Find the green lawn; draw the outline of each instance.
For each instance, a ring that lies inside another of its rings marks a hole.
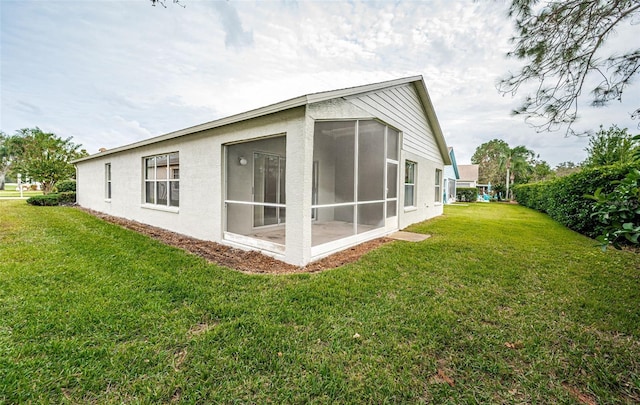
[[[603,253],[593,241],[566,229],[539,213],[515,205],[491,204],[446,207],[444,216],[410,228],[434,235],[422,243],[394,242],[375,250],[354,264],[314,275],[252,276],[211,265],[197,257],[96,219],[74,208],[29,206],[22,201],[0,201],[0,403],[50,402],[57,403],[169,403],[175,401],[199,403],[489,403],[640,403],[640,258],[637,254],[612,250]]]
[[[13,197],[20,197],[20,191],[16,189],[17,183],[5,183],[5,190],[0,190],[0,198]],[[30,197],[36,195],[42,195],[42,191],[23,191],[23,197]]]

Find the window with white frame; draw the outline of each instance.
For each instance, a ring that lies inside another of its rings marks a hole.
[[[442,202],[442,189],[441,185],[442,179],[442,170],[436,168],[435,173],[435,202]]]
[[[105,198],[107,199],[111,199],[112,193],[111,169],[111,163],[106,163],[105,166]]]
[[[144,203],[170,207],[179,207],[179,156],[178,152],[153,156],[144,158]]]
[[[417,163],[412,161],[407,160],[405,163],[405,170],[404,203],[404,207],[416,207],[416,177]]]

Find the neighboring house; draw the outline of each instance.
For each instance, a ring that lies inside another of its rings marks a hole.
[[[473,188],[477,187],[478,180],[479,174],[479,165],[475,164],[469,165],[457,165],[459,174],[459,178],[457,182],[457,188]]]
[[[443,186],[444,194],[443,198],[445,203],[454,203],[456,200],[456,194],[457,182],[460,177],[458,168],[455,157],[454,151],[452,147],[449,147],[448,150],[450,159],[452,163],[444,167],[444,184]]]
[[[77,160],[77,201],[83,207],[163,228],[204,240],[210,240],[240,248],[258,250],[291,264],[302,265],[362,242],[385,235],[442,213],[443,166],[451,164],[446,144],[422,77],[415,76],[373,84],[307,95],[110,150]]]

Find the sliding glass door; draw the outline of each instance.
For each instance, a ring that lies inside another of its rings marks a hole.
[[[225,215],[226,223],[224,239],[274,252],[283,252],[286,238],[284,225],[286,216],[286,136],[275,136],[251,141],[226,145],[225,151],[226,157],[226,182]]]
[[[286,169],[285,158],[278,155],[256,152],[254,158],[253,201],[258,203],[285,204],[285,187]],[[254,205],[254,227],[258,227],[285,223],[285,209],[276,206]]]

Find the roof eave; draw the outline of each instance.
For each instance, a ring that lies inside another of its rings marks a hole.
[[[456,178],[457,179],[461,178],[460,177],[460,176],[457,163],[455,156],[454,150],[451,146],[449,149],[450,149],[449,155],[451,159],[452,164],[451,162]]]
[[[212,129],[271,114],[310,104],[353,95],[360,94],[409,83],[415,83],[427,115],[439,149],[445,164],[451,164],[447,151],[447,146],[436,116],[422,77],[419,75],[371,84],[341,89],[309,94],[230,116],[147,139],[112,149],[72,161],[74,164],[145,146]]]
[[[252,119],[306,105],[308,102],[308,96],[303,96],[248,111],[226,117],[216,120],[179,130],[126,145],[88,156],[71,162],[74,164],[88,160],[113,154],[124,151],[142,147],[159,142],[165,141],[232,124]]]
[[[422,103],[425,109],[425,113],[428,118],[429,124],[435,137],[436,143],[445,165],[451,165],[452,162],[448,152],[448,147],[438,120],[432,103],[422,76],[418,76],[418,80],[414,81],[416,89],[422,101]]]

